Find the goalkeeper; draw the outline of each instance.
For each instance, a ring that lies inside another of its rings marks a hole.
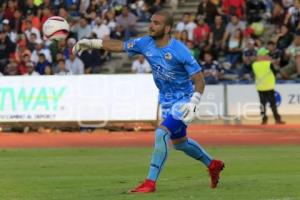
[[[224,167],[223,161],[213,159],[197,142],[187,136],[187,127],[195,117],[196,107],[199,103],[204,90],[205,84],[200,66],[190,53],[185,45],[170,36],[171,30],[173,23],[173,18],[171,14],[165,11],[158,11],[153,15],[149,24],[149,35],[129,40],[124,42],[117,40],[83,39],[77,42],[73,48],[73,52],[76,53],[86,50],[93,49],[102,49],[113,52],[126,52],[131,56],[138,54],[143,54],[151,66],[154,80],[156,85],[159,90],[159,100],[162,111],[162,122],[155,132],[155,143],[149,170],[149,174],[142,184],[141,184],[129,192],[143,193],[154,192],[156,189],[156,182],[163,167],[167,159],[169,150],[168,145],[170,140],[176,150],[182,151],[187,155],[203,163],[208,169],[211,180],[211,188],[216,188],[219,180],[220,173]]]

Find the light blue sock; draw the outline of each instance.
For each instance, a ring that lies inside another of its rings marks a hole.
[[[152,157],[149,172],[147,179],[149,179],[153,181],[155,181],[157,180],[160,173],[168,156],[168,150],[169,134],[164,130],[160,128],[158,128],[155,133],[155,143],[154,150],[152,154]]]
[[[212,159],[210,155],[200,146],[197,142],[190,138],[187,139],[187,140],[179,144],[175,144],[174,147],[177,150],[183,151],[186,154],[195,159],[200,161],[206,165],[208,167],[210,164]]]

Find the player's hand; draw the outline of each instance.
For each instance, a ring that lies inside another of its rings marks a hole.
[[[196,108],[197,106],[200,102],[201,98],[201,94],[198,92],[194,92],[193,96],[191,97],[190,102],[187,103],[182,105],[180,109],[180,110],[183,114],[182,117],[182,121],[186,124],[188,124],[192,122],[196,115]]]
[[[79,40],[73,47],[72,50],[73,54],[80,53],[83,51],[93,49],[101,49],[102,47],[102,42],[104,42],[100,39],[81,39],[83,40]]]

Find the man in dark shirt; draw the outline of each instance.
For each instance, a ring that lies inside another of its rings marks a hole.
[[[6,34],[6,33],[1,30],[0,33],[0,72],[2,73],[4,72],[4,68],[8,63],[8,59],[11,53],[15,52],[15,48],[16,46],[9,38]]]
[[[224,36],[224,31],[225,33],[226,26],[223,22],[222,16],[218,15],[215,17],[215,21],[214,23],[210,28],[211,30],[209,38],[209,43],[213,50],[214,50],[213,55],[214,53],[214,57],[218,57],[219,54],[221,50],[222,40]]]

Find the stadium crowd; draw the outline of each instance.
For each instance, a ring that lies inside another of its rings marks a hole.
[[[111,55],[105,51],[97,50],[85,51],[79,56],[72,54],[71,47],[79,40],[86,37],[91,38],[110,38],[127,40],[140,34],[136,22],[148,22],[152,14],[171,1],[153,0],[28,0],[0,0],[0,75],[62,75],[95,73],[95,69],[100,68],[107,61],[111,59]],[[300,61],[298,65],[296,57],[300,52],[300,32],[296,30],[300,27],[300,0],[199,0],[197,12],[195,16],[188,13],[184,13],[181,21],[174,26],[174,36],[185,44],[202,66],[207,84],[216,84],[220,82],[248,82],[253,80],[251,65],[255,59],[258,48],[264,47],[268,49],[270,58],[277,71],[277,78],[281,79],[300,80]],[[43,24],[50,16],[58,15],[66,19],[71,27],[70,37],[65,41],[52,42],[45,39],[41,30]],[[145,59],[140,56],[133,63],[132,69],[133,73],[148,73],[150,69]],[[270,27],[275,29],[270,32]],[[181,4],[186,1],[182,0]]]

